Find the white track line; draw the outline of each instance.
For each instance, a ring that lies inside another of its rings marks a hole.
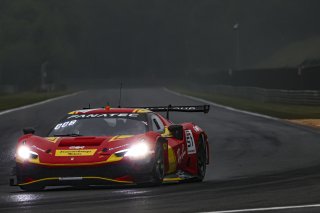
[[[216,211],[206,212],[209,213],[232,213],[247,212],[251,212],[266,211],[283,210],[294,209],[311,208],[315,208],[320,207],[320,204],[313,204],[309,205],[305,205],[287,206],[273,207],[261,208],[243,209],[234,210]]]
[[[179,96],[188,98],[193,100],[202,102],[207,104],[226,109],[232,111],[246,114],[258,117],[260,117],[268,119],[276,120],[280,120],[281,119],[277,118],[270,116],[265,115],[257,113],[249,112],[250,111],[241,110],[226,106],[215,103],[210,101],[195,97],[187,95],[182,94],[168,89],[167,88],[163,88],[165,91],[176,95]]]
[[[0,112],[0,116],[6,114],[17,111],[22,110],[36,106],[40,105],[54,101],[58,100],[72,96],[76,95],[82,92],[82,91],[78,92],[77,92],[70,94],[62,96],[49,99],[39,102],[32,104],[27,105],[20,107],[15,108],[3,111]]]

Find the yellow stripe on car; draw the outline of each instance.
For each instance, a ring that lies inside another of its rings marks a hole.
[[[108,141],[110,142],[123,139],[128,138],[134,136],[132,135],[118,135],[113,137]]]
[[[150,110],[146,109],[137,109],[136,113],[145,113],[152,112]]]
[[[58,141],[59,137],[46,137],[44,138],[50,142],[55,143]]]
[[[167,126],[165,126],[165,130],[164,133],[161,134],[162,137],[172,137],[172,134],[169,130]]]
[[[163,182],[176,182],[184,180],[185,179],[177,177],[175,178],[165,178],[164,177]]]
[[[112,182],[123,183],[132,184],[133,182],[134,181],[130,181],[118,180],[109,178],[94,176],[87,176],[83,177],[80,178],[84,179],[91,179],[102,180]],[[55,180],[60,180],[60,177],[47,177],[49,178],[44,178],[35,180],[25,183],[17,184],[20,186],[27,185],[39,182]]]
[[[88,177],[82,177],[85,179],[97,179],[109,181],[113,182],[124,183],[133,183],[133,181],[122,181],[109,178],[100,177],[90,176]]]
[[[57,177],[51,177],[49,178],[44,178],[32,181],[26,183],[18,184],[20,186],[26,185],[38,182],[46,181],[55,180],[59,180],[59,178]]]
[[[169,166],[168,173],[171,173],[176,171],[177,161],[176,156],[171,146],[169,144],[168,146],[168,156]]]
[[[123,159],[123,157],[119,157],[114,154],[112,154],[107,160],[106,162],[108,163],[112,162],[121,161],[119,160]]]

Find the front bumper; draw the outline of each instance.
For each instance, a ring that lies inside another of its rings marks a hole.
[[[10,186],[21,186],[33,184],[40,184],[44,186],[71,185],[108,185],[112,183],[125,184],[131,184],[146,181],[152,172],[153,165],[151,162],[147,163],[139,162],[126,162],[121,162],[89,166],[46,166],[29,163],[17,163],[12,175],[10,178]]]

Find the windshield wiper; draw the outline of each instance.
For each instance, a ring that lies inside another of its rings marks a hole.
[[[75,133],[71,133],[69,134],[54,134],[54,137],[72,137],[83,136],[83,135]]]

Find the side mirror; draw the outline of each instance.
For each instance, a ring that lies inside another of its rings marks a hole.
[[[25,135],[28,134],[34,134],[35,133],[35,129],[31,128],[25,128],[24,127],[23,132]]]
[[[173,137],[179,140],[182,140],[183,138],[183,126],[179,125],[172,125],[168,127],[168,129],[171,133]]]

